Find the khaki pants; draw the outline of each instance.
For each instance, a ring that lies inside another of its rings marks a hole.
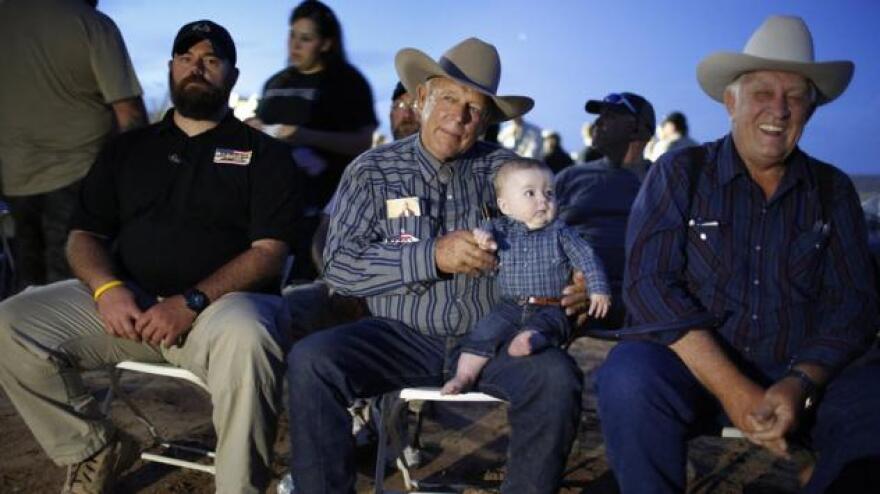
[[[168,362],[195,373],[207,383],[213,406],[213,422],[217,436],[216,480],[217,492],[263,492],[270,479],[269,467],[275,438],[286,347],[287,315],[278,296],[238,292],[225,295],[210,305],[195,321],[182,346],[165,348],[114,337],[105,332],[88,288],[76,279],[27,290],[0,303],[0,383],[48,456],[59,465],[68,465],[88,458],[103,447],[113,435],[113,425],[101,414],[98,402],[83,386],[79,371],[105,368],[121,361]]]

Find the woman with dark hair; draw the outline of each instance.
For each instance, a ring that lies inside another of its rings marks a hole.
[[[371,88],[360,72],[346,61],[341,26],[333,11],[320,1],[306,0],[299,4],[291,13],[288,46],[288,67],[274,75],[266,82],[254,125],[292,145],[294,158],[306,176],[305,210],[307,217],[302,246],[295,246],[294,253],[298,261],[309,259],[307,246],[321,210],[331,197],[346,165],[356,156],[370,147],[373,133],[378,124],[374,109]],[[301,277],[316,274],[304,269],[299,262],[295,273]]]

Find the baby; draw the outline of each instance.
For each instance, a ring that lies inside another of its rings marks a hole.
[[[589,316],[603,318],[610,307],[610,290],[601,262],[594,254],[590,245],[573,230],[556,218],[556,205],[552,172],[543,162],[529,159],[515,159],[500,166],[493,178],[498,206],[504,217],[491,220],[473,232],[480,249],[498,252],[499,262],[497,278],[503,299],[464,338],[455,376],[442,387],[442,394],[458,394],[471,387],[488,361],[503,344],[511,340],[507,352],[514,357],[527,356],[549,346],[564,343],[570,331],[569,322],[560,303],[563,288],[570,283],[573,268],[584,272],[590,299]]]

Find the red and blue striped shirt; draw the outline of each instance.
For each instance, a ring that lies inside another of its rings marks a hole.
[[[773,196],[767,200],[759,186],[753,181],[737,153],[731,136],[704,145],[707,161],[699,167],[694,188],[690,185],[693,153],[685,150],[667,154],[652,167],[634,204],[627,229],[627,260],[623,292],[631,330],[649,333],[668,343],[692,328],[709,329],[746,360],[763,368],[809,361],[835,371],[867,349],[878,329],[878,306],[862,210],[853,184],[845,174],[796,150],[787,158],[785,174]],[[818,176],[832,177],[830,211],[823,211],[818,184]],[[830,173],[818,175],[818,167],[830,167]]]

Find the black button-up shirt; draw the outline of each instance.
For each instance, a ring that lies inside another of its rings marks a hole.
[[[261,239],[276,239],[289,242],[300,211],[296,171],[287,146],[239,122],[230,112],[216,127],[190,138],[173,123],[173,109],[159,123],[119,135],[105,147],[83,182],[77,211],[72,222],[72,228],[103,235],[114,241],[114,253],[122,273],[150,293],[164,296],[177,294],[194,285],[249,248],[252,242]],[[277,280],[268,280],[262,291],[277,291]]]

